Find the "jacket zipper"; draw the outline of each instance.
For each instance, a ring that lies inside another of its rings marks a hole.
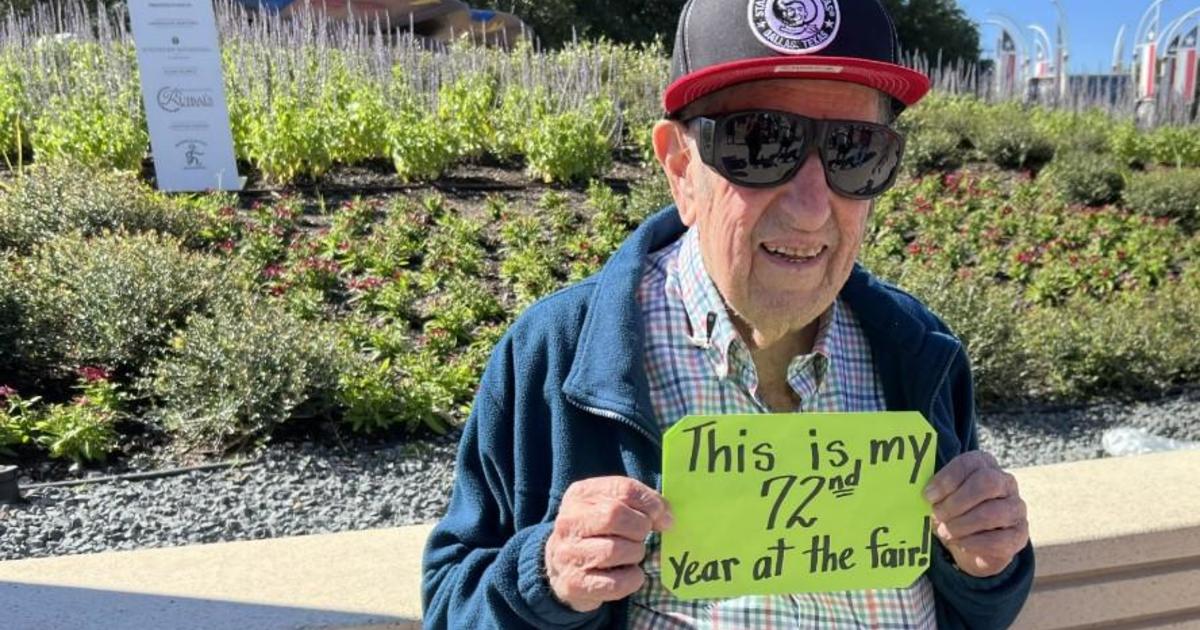
[[[578,408],[586,412],[602,417],[619,422],[634,429],[653,443],[661,450],[662,445],[661,440],[657,438],[635,421],[620,414],[609,410],[587,406],[572,400],[571,402]]]

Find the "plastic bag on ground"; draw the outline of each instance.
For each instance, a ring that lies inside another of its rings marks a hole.
[[[1154,435],[1142,428],[1128,427],[1117,427],[1104,432],[1101,440],[1104,451],[1110,456],[1116,457],[1188,449],[1200,448],[1200,442],[1180,440]]]

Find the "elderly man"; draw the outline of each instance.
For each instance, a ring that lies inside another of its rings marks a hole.
[[[928,79],[897,64],[898,44],[890,18],[877,0],[816,0],[820,22],[800,39],[779,28],[770,0],[690,0],[681,14],[673,59],[673,80],[663,97],[667,117],[654,128],[654,147],[676,202],[640,227],[596,276],[540,301],[516,322],[493,353],[462,440],[450,510],[430,538],[424,562],[425,613],[428,626],[569,628],[782,627],[994,628],[1010,625],[1027,596],[1034,571],[1024,509],[1014,479],[977,448],[971,376],[962,344],[912,296],[876,280],[855,264],[873,199],[893,185],[904,142],[888,125],[897,113],[926,94]],[[662,585],[659,533],[672,526],[672,513],[660,494],[662,432],[687,414],[919,410],[938,432],[937,471],[926,492],[937,534],[930,568],[908,588],[680,602]]]

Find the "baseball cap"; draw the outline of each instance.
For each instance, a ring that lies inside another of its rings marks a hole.
[[[929,91],[930,81],[925,75],[901,65],[898,36],[890,15],[878,0],[689,0],[681,11],[672,59],[671,81],[662,98],[667,115],[671,118],[693,101],[723,88],[753,80],[792,78],[818,79],[853,82],[874,88],[892,96],[895,114],[916,103]]]

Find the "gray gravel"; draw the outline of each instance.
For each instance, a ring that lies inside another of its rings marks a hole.
[[[232,469],[205,471],[152,480],[114,482],[24,491],[28,504],[0,507],[0,560],[346,531],[407,525],[434,521],[444,513],[453,481],[454,440],[441,439],[345,455],[321,445],[276,445],[265,451],[257,462]],[[993,453],[1006,468],[1103,457],[1101,437],[1105,430],[1120,426],[1141,427],[1159,436],[1200,442],[1200,389],[1151,402],[1129,404],[1107,403],[1083,407],[980,414],[980,445]]]
[[[0,560],[280,537],[410,525],[438,519],[446,509],[453,476],[454,443],[445,439],[343,455],[324,445],[276,445],[264,451],[254,463],[228,469],[190,472],[171,477],[23,490],[25,505],[0,505]]]
[[[1126,404],[1104,403],[1082,407],[1051,409],[1034,409],[1003,413],[994,411],[981,413],[979,420],[980,447],[991,452],[1004,467],[1022,467],[1098,458],[1106,456],[1100,440],[1106,430],[1124,426],[1144,429],[1152,435],[1193,442],[1200,441],[1200,388],[1158,400]]]

